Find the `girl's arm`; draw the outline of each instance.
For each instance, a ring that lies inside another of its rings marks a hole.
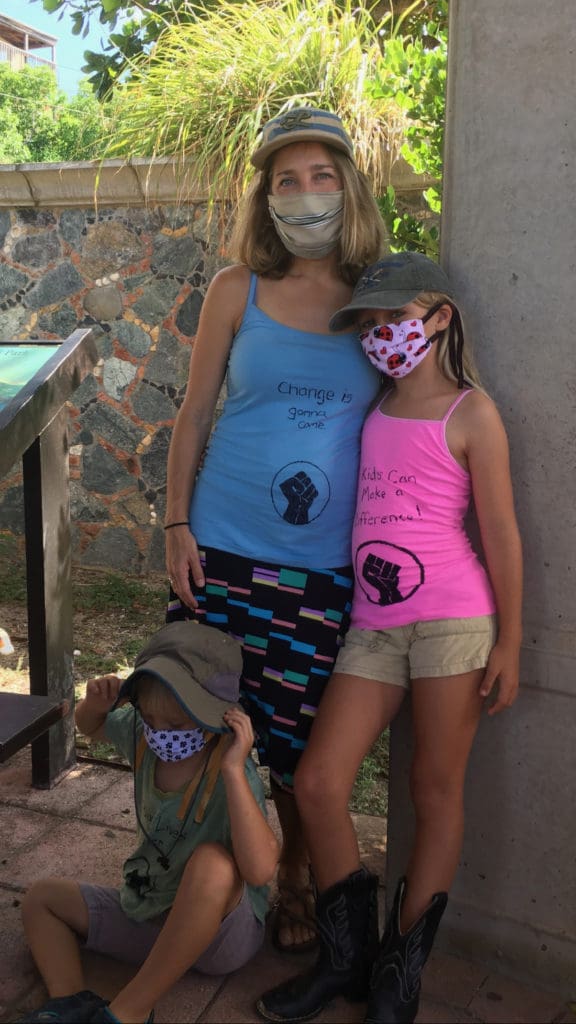
[[[116,701],[122,682],[118,676],[108,675],[88,681],[85,698],[76,705],[75,712],[75,721],[80,732],[92,741],[106,739],[105,730],[106,717]]]
[[[221,768],[226,790],[234,855],[241,877],[250,885],[265,885],[272,879],[278,862],[280,850],[278,841],[263,814],[250,787],[245,770],[245,762],[250,753],[254,737],[249,717],[237,707],[225,713],[224,718],[228,726],[233,730],[234,736],[222,759]]]
[[[189,576],[190,571],[197,586],[204,586],[204,580],[196,542],[187,525],[193,488],[201,457],[210,433],[214,411],[225,373],[233,338],[240,324],[245,306],[249,282],[249,272],[246,267],[234,266],[220,271],[211,282],[204,300],[191,358],[187,391],[175,422],[168,456],[167,471],[167,501],[165,526],[175,522],[185,524],[166,531],[166,565],[174,588],[183,602],[193,608],[197,604],[190,589]]]
[[[485,396],[478,394],[469,398],[466,453],[471,476],[473,495],[487,567],[497,606],[499,626],[497,643],[492,651],[480,690],[481,696],[489,696],[497,679],[499,684],[497,698],[487,713],[492,715],[511,705],[516,698],[519,684],[519,657],[522,634],[521,613],[522,591],[522,554],[520,537],[515,514],[510,470],[508,441],[501,418],[493,402]]]

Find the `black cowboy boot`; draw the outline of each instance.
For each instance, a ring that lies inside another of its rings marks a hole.
[[[255,1006],[264,1019],[272,1022],[309,1020],[316,1016],[335,996],[342,995],[353,1001],[367,999],[369,988],[370,969],[378,949],[377,876],[370,874],[365,868],[361,868],[327,890],[318,897],[316,911],[320,950],[316,963],[310,970],[265,993]]]
[[[439,892],[434,895],[429,906],[417,921],[403,934],[400,929],[400,914],[406,888],[406,879],[402,878],[398,884],[391,913],[381,941],[380,951],[372,970],[369,1000],[365,1024],[413,1024],[418,1011],[422,971],[430,953],[439,924],[447,903],[447,893]]]

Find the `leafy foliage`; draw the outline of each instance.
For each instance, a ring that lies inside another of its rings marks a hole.
[[[84,51],[84,71],[97,97],[102,100],[109,98],[113,89],[133,60],[147,52],[167,25],[175,22],[183,24],[205,16],[208,11],[218,4],[218,0],[204,0],[198,3],[193,0],[38,0],[48,13],[57,12],[60,18],[69,13],[73,25],[72,33],[84,38],[89,31],[91,19],[97,17],[107,37],[101,52]]]
[[[330,0],[277,0],[271,3],[251,0],[238,4],[223,0],[203,19],[190,24],[169,26],[161,35],[150,55],[133,62],[130,78],[116,90],[114,105],[114,134],[106,155],[179,156],[183,164],[193,156],[195,178],[208,187],[211,195],[237,196],[245,187],[249,157],[263,123],[278,112],[300,105],[317,105],[338,111],[353,137],[358,162],[378,191],[388,181],[391,161],[403,138],[404,115],[392,97],[379,96],[366,90],[366,81],[375,76],[381,59],[381,45],[371,15],[345,0],[337,6]]]
[[[25,67],[14,72],[7,64],[0,64],[0,162],[38,162],[79,160],[88,159],[99,154],[102,139],[106,133],[104,110],[91,93],[88,87],[84,87],[71,99],[58,89],[55,74],[48,68]]]
[[[406,118],[405,140],[400,149],[401,154],[416,173],[428,176],[434,182],[422,194],[431,215],[438,216],[441,210],[441,192],[447,53],[447,0],[437,0],[434,6],[435,20],[421,24],[413,38],[390,38],[384,43],[382,60],[373,79],[368,88],[375,97],[389,100],[393,98],[403,111]],[[438,231],[435,225],[430,226],[430,218],[421,220],[404,211],[399,211],[393,187],[389,186],[380,200],[380,206],[396,249],[416,249],[436,258],[438,254]]]

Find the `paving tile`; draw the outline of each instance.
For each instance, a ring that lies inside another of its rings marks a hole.
[[[15,1021],[19,1021],[23,1015],[27,1014],[34,1010],[38,1009],[46,1000],[46,991],[39,977],[13,1004],[3,1004],[0,998],[0,1021],[9,1024],[14,1024]]]
[[[255,1009],[255,1003],[264,991],[277,985],[310,966],[314,961],[314,954],[283,955],[276,951],[267,942],[257,955],[241,970],[226,978],[216,998],[202,1018],[202,1024],[230,1024],[252,1024],[262,1021]]]
[[[177,983],[167,995],[156,1004],[155,1011],[155,1021],[159,1024],[182,1024],[182,1022],[193,1022],[207,1019],[203,1014],[206,1009],[226,980],[219,976],[207,976],[191,970]]]
[[[416,1019],[416,1024],[478,1024],[477,1019],[472,1017],[465,1009],[446,1006],[446,1004],[430,1000],[423,997],[421,1000],[419,1010]]]
[[[31,809],[40,810],[59,816],[70,816],[75,813],[95,795],[104,791],[115,782],[120,773],[118,769],[79,763],[53,788],[49,790],[34,789],[31,785],[31,772],[20,762],[6,776],[0,776],[0,782],[3,802]]]
[[[115,777],[105,791],[93,797],[83,805],[77,813],[82,819],[95,822],[112,827],[136,829],[133,794],[133,778],[131,773],[121,771],[116,769],[111,771]]]
[[[4,877],[4,868],[14,860],[18,860],[18,854],[29,845],[39,842],[42,836],[49,831],[52,825],[52,820],[45,815],[21,809],[0,805],[0,826],[1,844],[0,877]]]
[[[468,1009],[486,1024],[537,1024],[550,1024],[564,1008],[565,1003],[561,997],[539,989],[535,989],[506,977],[492,973],[488,975],[483,985],[472,1001]]]
[[[20,908],[21,894],[1,890],[0,895],[0,986],[0,1012],[20,999],[37,983],[38,976],[26,942],[21,921]]]
[[[37,815],[40,820],[50,820],[52,827],[35,843],[30,843],[27,848],[7,857],[0,865],[0,881],[27,887],[32,882],[47,875],[60,876],[106,885],[117,885],[121,875],[122,864],[133,848],[134,838],[132,833],[84,823],[51,818],[45,815]],[[19,825],[22,820],[26,823],[31,812],[19,809],[16,813],[12,810],[15,825]]]
[[[468,1007],[489,974],[489,970],[484,966],[464,960],[455,956],[438,952],[432,952],[423,974],[422,987],[424,996],[433,1000],[464,1008]]]

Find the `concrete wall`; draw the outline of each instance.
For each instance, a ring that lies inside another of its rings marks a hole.
[[[576,258],[576,132],[573,124],[576,89],[576,12],[573,0],[508,0],[451,0],[448,121],[441,258],[464,300],[483,378],[499,406],[509,433],[516,500],[525,553],[525,622],[520,697],[514,709],[482,723],[469,769],[466,842],[440,940],[450,948],[574,994],[576,972],[576,583],[575,362],[574,309]],[[405,714],[393,731],[388,880],[392,884],[404,867],[411,831],[406,779],[409,756],[408,722]]]

